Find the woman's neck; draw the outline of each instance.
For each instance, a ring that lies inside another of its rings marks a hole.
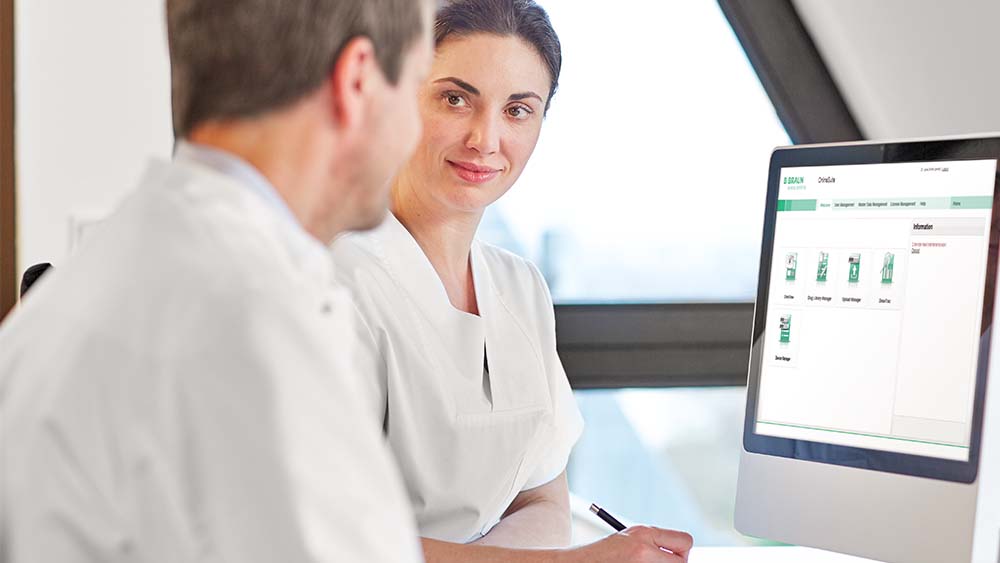
[[[391,209],[394,215],[414,238],[429,260],[444,286],[452,305],[459,310],[479,315],[471,264],[471,247],[482,213],[465,213],[451,212],[420,196],[420,192],[399,181],[392,189]]]

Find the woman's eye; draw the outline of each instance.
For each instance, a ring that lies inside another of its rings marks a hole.
[[[462,107],[466,106],[464,97],[458,94],[454,93],[445,93],[443,97],[444,97],[449,106],[454,107]]]
[[[528,119],[533,112],[529,109],[523,106],[513,106],[507,109],[508,116],[509,115],[515,119],[522,120]]]

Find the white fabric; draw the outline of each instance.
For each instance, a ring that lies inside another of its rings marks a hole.
[[[185,140],[179,140],[175,147],[175,160],[207,168],[241,184],[246,189],[257,195],[276,214],[286,220],[288,229],[301,232],[301,226],[285,201],[265,177],[255,168],[236,156],[219,149]],[[308,246],[315,246],[310,241]]]
[[[306,233],[237,174],[224,174],[182,150],[174,163],[152,163],[137,191],[91,236],[76,257],[44,276],[0,331],[0,543],[4,562],[190,562],[363,561],[412,562],[421,560],[415,529],[399,476],[377,428],[379,414],[366,409],[352,352],[354,332],[347,293],[336,285],[328,249]]]
[[[584,426],[556,350],[553,306],[546,284],[537,269],[524,259],[484,243],[474,241],[471,258],[480,317],[459,311],[451,305],[441,281],[417,243],[393,215],[371,233],[346,235],[332,245],[339,278],[353,291],[361,320],[357,325],[363,358],[367,356],[375,402],[369,407],[384,413],[383,429],[400,466],[422,537],[458,542],[473,541],[490,531],[518,493],[547,483],[564,471],[570,451]],[[484,373],[484,347],[488,358],[488,374]]]

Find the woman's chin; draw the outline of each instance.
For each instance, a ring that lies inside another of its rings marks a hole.
[[[453,186],[442,199],[448,208],[454,211],[464,213],[481,213],[496,199],[489,196],[482,186]]]

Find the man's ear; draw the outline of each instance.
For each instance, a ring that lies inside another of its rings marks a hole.
[[[349,41],[341,51],[330,73],[328,80],[332,95],[332,114],[335,126],[339,129],[350,129],[358,126],[376,86],[374,82],[378,77],[379,72],[374,47],[370,39],[363,37],[358,37]]]

